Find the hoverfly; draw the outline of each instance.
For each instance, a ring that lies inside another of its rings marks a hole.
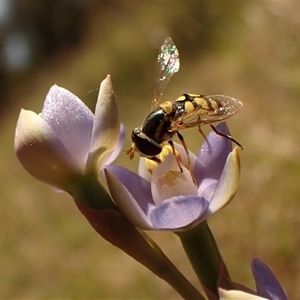
[[[242,106],[242,102],[228,96],[220,95],[216,95],[208,96],[196,94],[184,94],[174,101],[167,101],[160,103],[160,99],[170,80],[173,75],[178,72],[180,64],[178,50],[171,38],[167,37],[161,46],[157,59],[152,101],[151,111],[141,126],[133,129],[131,137],[132,139],[132,145],[126,154],[133,160],[135,150],[143,157],[159,162],[161,161],[156,157],[161,153],[165,141],[169,143],[175,156],[178,166],[182,172],[181,166],[175,153],[175,148],[172,139],[176,133],[188,156],[188,163],[190,169],[190,163],[188,150],[183,137],[178,131],[187,128],[197,127],[201,134],[206,138],[201,129],[202,125],[209,124],[217,134],[229,139],[242,148],[244,147],[233,138],[218,131],[211,123],[217,122],[228,118],[239,111]]]

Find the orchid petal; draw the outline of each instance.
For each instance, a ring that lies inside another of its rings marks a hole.
[[[238,184],[240,175],[240,162],[239,158],[238,147],[235,147],[233,151],[229,154],[222,173],[221,176],[210,203],[207,217],[212,214],[216,212],[227,205],[233,198],[238,188]]]
[[[89,156],[88,158],[87,169],[94,168],[100,169],[105,163],[109,158],[110,155],[115,148],[118,142],[120,129],[119,113],[117,101],[112,85],[111,76],[107,75],[106,79],[101,82],[95,113],[94,125],[93,130]]]
[[[218,180],[221,175],[225,163],[228,155],[232,149],[232,144],[231,140],[217,134],[212,130],[208,135],[201,148],[198,154],[198,158],[195,164],[194,170],[194,174],[197,184],[199,185],[204,183],[203,180],[208,178]],[[229,130],[225,122],[219,124],[216,128],[218,131],[224,134],[229,135]]]
[[[267,298],[263,298],[258,296],[246,293],[246,292],[234,290],[227,291],[220,288],[219,289],[219,294],[220,300],[242,300],[240,299],[247,300],[268,300]]]
[[[139,161],[138,170],[139,177],[140,175],[141,177],[149,182],[151,182],[151,174],[147,168],[146,166],[145,157],[140,157]]]
[[[207,179],[203,185],[202,183],[198,189],[198,195],[200,195],[206,199],[208,200],[212,199],[214,193],[218,182],[217,180]]]
[[[37,179],[55,187],[64,190],[66,182],[67,181],[76,174],[80,174],[80,169],[78,165],[55,132],[42,118],[32,111],[22,109],[17,124],[15,138],[15,149],[18,159],[26,170]]]
[[[123,213],[136,227],[147,230],[151,230],[155,229],[150,222],[146,215],[148,210],[154,205],[153,201],[151,197],[150,184],[136,174],[125,169],[121,167],[113,166],[108,166],[104,168],[108,186],[110,190],[112,196],[117,206]],[[139,204],[138,202],[134,199],[139,199]]]
[[[253,259],[253,260],[251,265],[253,274],[256,284],[256,286],[258,294],[264,296],[264,297],[276,300],[277,299],[284,300],[288,300],[288,297],[286,293],[275,276],[269,268],[261,261],[257,259]]]
[[[194,222],[202,216],[205,213],[208,206],[208,202],[204,198],[196,196],[177,196],[167,200],[163,202],[158,206],[151,210],[149,217],[153,225],[158,228],[164,230],[172,230],[181,229],[189,225]]]
[[[190,173],[184,166],[181,173],[179,170],[175,171],[168,170],[170,171],[165,172],[166,164],[168,160],[175,160],[172,154],[172,156],[167,157],[165,161],[160,165],[156,167],[153,171],[151,183],[151,187],[152,197],[157,206],[166,199],[172,198],[174,196],[198,196],[197,189],[194,183]],[[160,172],[164,173],[157,176],[155,173],[159,173]],[[175,164],[176,170],[179,167]]]
[[[110,165],[111,166],[106,166],[107,171],[117,177],[120,182],[126,187],[133,196],[135,199],[139,199],[139,204],[145,212],[148,208],[148,205],[155,205],[152,198],[151,193],[151,188],[149,183],[133,172],[130,171],[122,167]]]
[[[120,124],[120,133],[118,142],[115,148],[113,149],[108,158],[105,162],[104,165],[110,165],[119,155],[121,151],[124,144],[125,138],[125,130],[123,124]]]
[[[45,120],[54,131],[68,150],[73,156],[81,167],[83,169],[85,166],[90,145],[94,118],[93,114],[85,104],[76,96],[67,90],[56,85],[53,85],[50,89],[46,97],[41,115],[42,119]]]

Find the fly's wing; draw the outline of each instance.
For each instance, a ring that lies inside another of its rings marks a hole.
[[[170,37],[167,37],[162,44],[158,55],[155,74],[153,91],[152,106],[152,110],[156,108],[163,93],[167,86],[170,79],[174,74],[178,72],[180,66],[179,55],[178,50],[173,41]]]
[[[210,95],[212,96],[193,95],[193,98],[198,105],[192,111],[188,113],[184,113],[177,117],[175,116],[174,120],[171,125],[169,130],[170,132],[203,125],[221,121],[230,117],[236,113],[240,110],[243,104],[239,101],[231,97],[222,95]]]

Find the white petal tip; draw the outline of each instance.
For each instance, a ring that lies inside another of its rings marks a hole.
[[[227,291],[220,288],[219,289],[219,294],[220,300],[242,300],[240,299],[247,300],[266,300],[268,299],[264,298],[254,295],[247,293],[242,291],[234,290]]]

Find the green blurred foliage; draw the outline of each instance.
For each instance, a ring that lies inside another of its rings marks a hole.
[[[140,124],[150,108],[155,64],[158,48],[164,38],[170,34],[180,50],[181,70],[172,80],[162,99],[174,99],[185,92],[229,95],[244,102],[243,110],[228,121],[232,135],[247,147],[241,154],[242,175],[238,194],[229,206],[210,219],[210,224],[233,279],[254,288],[250,267],[251,258],[258,257],[270,266],[292,299],[300,299],[300,256],[300,207],[300,158],[299,116],[300,112],[300,42],[299,3],[253,2],[103,2],[81,5],[86,11],[80,26],[80,36],[75,47],[60,48],[21,74],[5,74],[10,78],[5,95],[6,108],[2,109],[1,132],[1,216],[0,264],[1,274],[0,297],[14,299],[54,298],[95,299],[174,299],[179,297],[170,287],[120,251],[98,237],[77,210],[70,197],[38,182],[27,174],[16,159],[13,149],[14,130],[20,107],[40,112],[47,90],[55,83],[68,89],[77,95],[93,109],[99,84],[107,73],[111,74],[120,105],[122,121],[127,131],[125,150],[130,147],[130,131]],[[149,233],[192,282],[199,286],[176,237],[172,233]],[[197,130],[187,130],[184,134],[189,148],[196,152],[203,141]],[[136,171],[138,160],[130,161],[123,152],[116,163]],[[51,19],[44,8],[41,18],[54,26],[66,17],[71,11]],[[42,13],[36,8],[36,14]]]

